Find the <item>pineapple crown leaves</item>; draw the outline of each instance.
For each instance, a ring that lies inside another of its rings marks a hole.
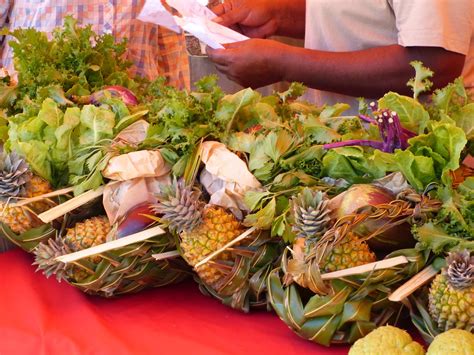
[[[173,232],[179,233],[184,232],[188,232],[194,229],[202,222],[203,214],[203,207],[204,203],[200,200],[201,195],[200,191],[191,189],[190,187],[185,186],[184,181],[175,179],[171,185],[162,186],[157,196],[158,202],[153,207],[153,212],[160,216],[160,220]]]
[[[411,87],[413,91],[413,98],[416,99],[418,98],[419,94],[430,90],[433,84],[429,79],[434,75],[433,71],[423,66],[422,62],[418,61],[413,61],[409,63],[415,70],[415,77],[411,79],[406,84]]]
[[[297,235],[299,237],[315,238],[323,234],[327,229],[331,220],[329,204],[329,200],[323,192],[311,190],[310,188],[304,188],[300,193],[292,198],[291,203],[291,212],[294,222],[292,229]]]
[[[67,278],[67,265],[63,263],[56,260],[57,257],[68,254],[71,252],[70,248],[65,244],[61,238],[54,239],[52,238],[45,243],[40,243],[34,251],[35,257],[35,262],[32,264],[38,266],[36,271],[42,270],[45,276],[48,278],[53,275],[56,275],[56,278],[59,282],[64,279],[65,281]]]
[[[9,154],[3,153],[0,154],[0,200],[23,195],[25,190],[26,184],[29,181],[31,173],[28,165],[23,158],[21,158],[17,153],[13,152]]]
[[[464,250],[462,251],[449,253],[446,260],[447,264],[447,268],[444,271],[451,286],[456,289],[460,289],[467,288],[474,284],[474,256],[471,256],[469,250]]]

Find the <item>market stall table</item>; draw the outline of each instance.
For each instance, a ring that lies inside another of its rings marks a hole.
[[[159,354],[286,354],[327,354],[335,355],[347,353],[348,347],[338,346],[327,348],[313,344],[298,337],[285,326],[273,313],[262,311],[247,314],[243,314],[228,308],[211,298],[203,296],[192,279],[181,284],[114,299],[105,299],[86,295],[64,282],[60,284],[54,279],[47,279],[39,273],[34,273],[31,256],[18,250],[0,254],[0,286],[0,355],[49,354]]]

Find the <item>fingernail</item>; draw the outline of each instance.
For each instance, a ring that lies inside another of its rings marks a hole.
[[[217,17],[213,19],[214,22],[219,24],[223,22],[222,18],[221,17]]]

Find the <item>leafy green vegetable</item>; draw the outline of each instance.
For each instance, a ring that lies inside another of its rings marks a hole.
[[[417,248],[425,250],[426,249],[432,250],[434,253],[438,254],[449,251],[466,249],[473,250],[474,248],[474,241],[469,241],[453,235],[448,234],[444,229],[430,222],[418,227],[414,226],[412,230],[413,236],[419,241]]]
[[[96,35],[92,30],[92,26],[80,27],[75,19],[67,15],[64,21],[64,26],[54,30],[52,38],[48,39],[47,35],[32,28],[25,29],[21,28],[9,32],[4,30],[2,34],[8,34],[15,39],[9,43],[12,48],[14,55],[15,68],[18,73],[18,85],[15,87],[0,85],[0,101],[1,107],[8,108],[11,113],[21,111],[30,100],[42,102],[47,96],[62,104],[69,104],[68,100],[64,96],[64,92],[71,94],[75,92],[91,92],[99,89],[106,85],[112,85],[117,84],[117,78],[124,75],[128,79],[120,81],[121,85],[133,89],[139,85],[127,76],[126,71],[130,64],[122,58],[126,48],[126,40],[116,43],[113,34]]]
[[[413,61],[409,64],[412,65],[415,70],[415,77],[408,81],[407,85],[411,87],[413,91],[413,99],[417,99],[420,93],[424,92],[429,91],[433,84],[429,79],[434,75],[433,71],[423,66],[422,62],[418,61]]]

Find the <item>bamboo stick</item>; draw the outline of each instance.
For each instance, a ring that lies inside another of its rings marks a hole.
[[[225,245],[221,248],[210,254],[205,258],[199,262],[195,265],[195,269],[205,264],[221,253],[225,251],[228,248],[234,245],[242,240],[246,238],[256,230],[256,227],[253,227],[244,232],[236,238]]]
[[[94,190],[90,190],[59,205],[52,208],[45,212],[38,215],[38,216],[44,223],[48,223],[83,205],[92,200],[102,195],[106,186],[102,186]]]
[[[152,255],[153,258],[158,261],[163,260],[174,258],[180,256],[179,252],[176,250],[172,251],[171,251]]]
[[[134,243],[143,241],[164,233],[166,232],[161,228],[157,226],[125,237],[102,244],[86,249],[76,252],[65,255],[59,256],[54,260],[65,263],[69,263],[81,259],[99,254],[108,251],[126,246]]]
[[[334,279],[353,275],[357,275],[362,273],[369,272],[377,270],[387,269],[395,266],[408,263],[409,261],[404,255],[396,257],[367,264],[359,266],[337,271],[324,274],[320,277],[324,280]]]
[[[440,271],[430,265],[417,274],[401,286],[390,295],[388,299],[394,302],[399,302],[406,298],[431,279]]]
[[[9,203],[9,207],[21,207],[37,201],[39,201],[48,198],[64,195],[73,191],[73,187],[69,187],[71,188],[66,188],[54,191],[41,195],[36,196],[34,197],[23,199],[18,202],[10,204]]]

